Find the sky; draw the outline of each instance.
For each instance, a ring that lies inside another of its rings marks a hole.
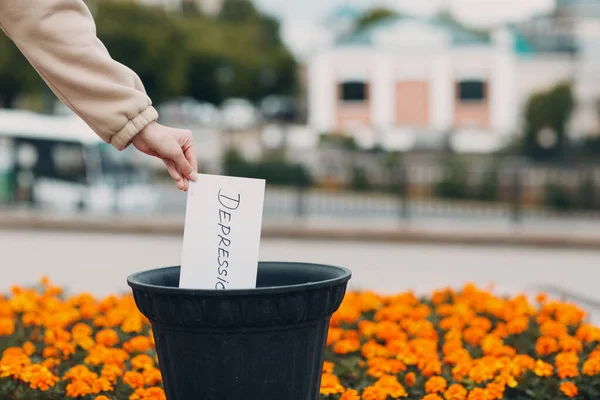
[[[407,13],[425,16],[434,14],[447,7],[461,22],[480,27],[488,27],[504,22],[526,19],[533,14],[549,10],[554,6],[554,0],[333,0],[254,0],[259,7],[266,12],[280,18],[282,22],[282,35],[287,44],[298,57],[304,58],[316,44],[328,40],[328,31],[322,24],[323,19],[339,6],[346,4],[362,9],[383,6]]]

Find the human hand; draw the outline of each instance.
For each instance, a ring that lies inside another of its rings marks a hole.
[[[162,160],[165,164],[170,175],[176,182],[177,186],[180,190],[187,191],[189,186],[189,180],[196,181],[198,166],[191,132],[187,130],[172,128],[161,125],[155,121],[147,126],[134,137],[131,143],[140,151],[148,155],[156,157]]]

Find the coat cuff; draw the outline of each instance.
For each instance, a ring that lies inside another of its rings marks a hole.
[[[123,128],[112,136],[110,142],[117,150],[121,151],[128,147],[132,139],[143,129],[148,125],[158,119],[158,113],[153,106],[150,106],[141,112],[135,117],[127,122]]]

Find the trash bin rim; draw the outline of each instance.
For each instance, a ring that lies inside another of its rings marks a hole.
[[[338,266],[324,264],[301,262],[289,262],[261,261],[258,266],[279,266],[292,267],[306,266],[329,269],[334,269],[339,271],[339,275],[334,278],[312,282],[290,285],[261,287],[254,289],[230,289],[226,290],[202,289],[191,289],[167,286],[152,285],[140,282],[139,278],[145,274],[171,270],[180,269],[180,266],[174,266],[158,268],[136,272],[128,276],[127,281],[128,285],[135,291],[140,291],[158,294],[166,294],[176,296],[224,297],[245,296],[256,296],[296,292],[326,288],[335,286],[345,284],[351,279],[352,273],[349,269]]]

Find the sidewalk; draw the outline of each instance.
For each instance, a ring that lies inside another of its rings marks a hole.
[[[590,221],[578,219],[527,220],[519,224],[498,220],[422,218],[415,221],[407,221],[378,217],[366,218],[362,217],[348,218],[325,217],[303,218],[276,218],[265,216],[262,233],[262,238],[318,239],[402,243],[458,244],[486,246],[516,246],[600,250],[600,221]],[[184,217],[144,216],[112,216],[106,217],[23,211],[2,211],[0,215],[0,228],[63,231],[149,235],[169,235],[182,236]]]

